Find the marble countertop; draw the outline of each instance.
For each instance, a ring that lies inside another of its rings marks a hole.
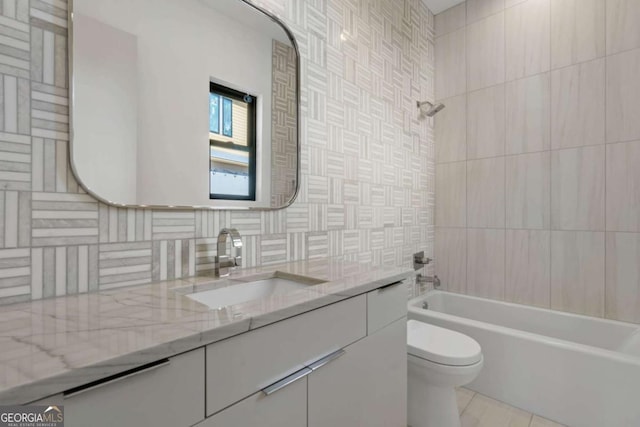
[[[276,271],[319,279],[326,282],[288,293],[218,309],[212,309],[185,296],[188,290],[229,286],[230,280],[210,277],[197,277],[9,305],[0,307],[0,404],[23,404],[161,359],[187,351],[363,293],[389,283],[404,279],[414,274],[410,268],[376,267],[366,264],[348,263],[324,259],[239,270],[230,278],[236,281]]]

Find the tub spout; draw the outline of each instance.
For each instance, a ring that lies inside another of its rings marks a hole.
[[[441,286],[441,282],[438,276],[437,275],[431,276],[425,276],[419,273],[416,277],[416,284],[421,285],[423,285],[429,283],[433,283],[434,288],[438,288]]]

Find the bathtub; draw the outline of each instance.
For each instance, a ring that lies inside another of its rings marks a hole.
[[[458,331],[474,338],[481,345],[484,358],[484,366],[478,378],[466,387],[514,406],[572,427],[640,427],[640,325],[602,319],[439,291],[432,291],[409,301],[409,318]],[[428,308],[422,308],[426,301]]]

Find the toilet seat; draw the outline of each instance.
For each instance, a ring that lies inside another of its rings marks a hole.
[[[474,339],[458,332],[410,319],[407,323],[407,339],[408,353],[413,356],[443,365],[456,366],[466,366],[478,363],[482,358],[481,347]]]

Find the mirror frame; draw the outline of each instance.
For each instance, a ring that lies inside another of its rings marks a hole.
[[[297,143],[296,161],[297,161],[295,189],[287,203],[281,206],[275,207],[222,207],[202,205],[147,205],[123,204],[106,199],[96,193],[83,182],[77,171],[73,156],[74,136],[74,85],[73,60],[74,56],[73,47],[74,34],[73,15],[75,0],[68,0],[68,24],[67,51],[68,81],[69,132],[68,155],[70,167],[74,177],[82,189],[88,194],[97,200],[111,206],[123,208],[166,210],[191,210],[244,211],[248,210],[257,211],[270,211],[284,209],[292,205],[300,192],[301,176],[301,121],[300,116],[301,110],[300,103],[301,99],[300,70],[300,53],[298,45],[292,31],[276,16],[270,12],[252,3],[248,0],[238,0],[261,13],[278,25],[284,30],[291,43],[296,55],[296,78],[295,82],[296,92],[296,117],[297,127],[296,131]]]

